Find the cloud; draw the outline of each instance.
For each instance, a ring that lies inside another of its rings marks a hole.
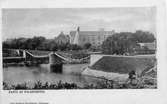
[[[154,7],[127,8],[123,8],[119,7],[121,8],[70,8],[62,9],[64,8],[46,9],[3,9],[2,21],[3,29],[3,39],[18,37],[24,36],[27,37],[32,37],[35,35],[39,35],[44,36],[48,38],[52,38],[56,36],[62,31],[63,31],[67,34],[72,30],[76,29],[77,26],[80,26],[81,30],[97,30],[100,28],[104,28],[107,30],[111,30],[113,29],[117,31],[135,31],[136,29],[147,30],[153,32],[155,32],[155,19],[156,11]]]

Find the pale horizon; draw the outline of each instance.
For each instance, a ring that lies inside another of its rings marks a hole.
[[[66,8],[38,9],[3,9],[2,12],[2,31],[3,35],[2,38],[4,40],[12,38],[17,38],[21,37],[30,38],[36,36],[42,36],[46,38],[53,38],[59,35],[62,30],[65,34],[69,34],[70,31],[72,31],[76,30],[79,25],[81,31],[95,31],[100,29],[101,28],[105,28],[103,29],[107,31],[111,31],[113,30],[116,32],[134,32],[138,30],[148,31],[156,35],[156,8],[154,7],[130,7],[132,8],[124,7],[120,7],[115,8]]]

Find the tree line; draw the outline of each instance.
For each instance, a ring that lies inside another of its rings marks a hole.
[[[79,46],[75,44],[70,44],[69,42],[63,43],[65,42],[58,42],[54,39],[46,39],[45,37],[39,36],[38,37],[36,36],[32,38],[21,38],[9,39],[5,41],[3,41],[3,45],[2,46],[4,50],[4,48],[11,49],[21,49],[36,50],[54,51],[61,50],[61,51],[72,50],[82,50],[83,48],[86,49],[90,47],[90,44],[85,44],[84,47]]]
[[[151,43],[155,41],[156,39],[154,35],[152,33],[148,32],[140,31],[136,31],[135,33],[129,32],[122,32],[113,34],[111,37],[109,37],[103,42],[102,47],[102,52],[106,54],[124,54],[128,53],[126,54],[134,53],[135,50],[140,48],[139,44],[137,43]]]
[[[100,47],[100,50],[105,54],[118,54],[133,53],[134,49],[138,48],[140,46],[136,43],[148,43],[153,42],[156,40],[154,35],[152,33],[143,31],[137,31],[133,33],[131,32],[124,32],[116,33],[106,39]],[[96,50],[95,46],[94,48],[90,43],[87,43],[83,46],[79,46],[75,44],[70,44],[69,41],[65,43],[63,42],[58,42],[54,40],[56,39],[47,39],[44,37],[40,36],[36,37],[36,36],[32,38],[19,38],[7,40],[3,42],[3,48],[17,49],[21,49],[38,50],[55,51],[59,50],[63,51],[72,50],[81,50],[85,49]]]

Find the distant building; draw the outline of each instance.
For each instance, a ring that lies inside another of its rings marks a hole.
[[[69,43],[69,39],[70,40],[68,35],[66,35],[62,32],[58,35],[59,36],[55,38],[56,43],[60,44],[64,44]]]
[[[155,42],[151,42],[153,43],[137,43],[139,44],[141,48],[146,48],[150,50],[156,50],[156,46]]]
[[[137,50],[136,48],[136,53],[139,54],[155,54],[156,50],[156,42],[151,42],[153,43],[138,43],[139,47],[140,46]]]
[[[78,26],[77,31],[70,31],[70,43],[72,44],[76,44],[82,46],[86,43],[89,43],[93,46],[98,46],[102,44],[104,40],[108,39],[106,38],[114,34],[115,33],[114,30],[110,31],[104,31],[104,29],[102,29],[98,31],[80,31],[80,29]]]

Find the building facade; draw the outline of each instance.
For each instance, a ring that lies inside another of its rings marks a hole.
[[[138,54],[155,54],[156,52],[156,42],[155,41],[151,43],[138,43],[138,44],[140,47],[135,50],[135,53]]]
[[[64,34],[62,31],[55,39],[55,42],[59,44],[64,44],[69,43],[69,36]]]
[[[100,46],[103,42],[103,41],[107,39],[107,37],[112,36],[115,32],[114,30],[110,31],[98,30],[100,31],[80,31],[79,26],[78,29],[75,31],[70,31],[70,43],[72,44],[76,44],[82,46],[87,43],[89,43],[93,46]]]

